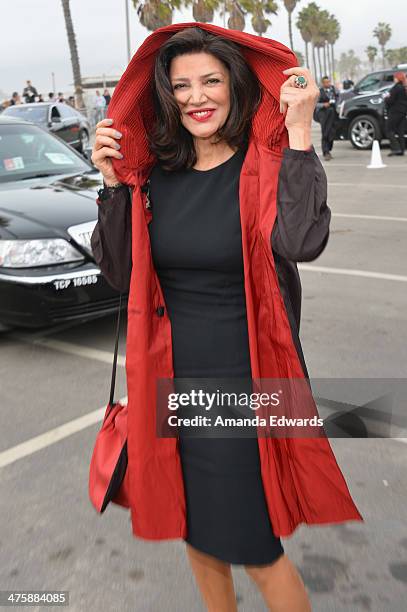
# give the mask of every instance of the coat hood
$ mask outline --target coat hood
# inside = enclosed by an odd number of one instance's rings
[[[153,126],[154,116],[152,98],[152,89],[155,59],[160,47],[170,37],[184,28],[198,27],[210,33],[224,37],[240,45],[245,59],[259,80],[262,90],[262,100],[252,121],[250,138],[278,153],[288,144],[288,140],[283,116],[280,112],[279,98],[281,85],[287,79],[282,71],[298,64],[295,54],[288,48],[274,40],[201,22],[186,22],[163,27],[156,30],[146,38],[133,57],[116,88],[109,106],[108,117],[114,118],[114,127],[123,133],[122,152],[124,156],[123,160],[113,160],[115,173],[119,180],[131,185],[136,182],[136,170],[152,163],[155,159],[148,146],[147,135]]]

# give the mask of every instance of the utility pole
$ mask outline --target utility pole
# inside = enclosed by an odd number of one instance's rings
[[[126,28],[127,48],[127,59],[129,63],[131,59],[131,53],[130,36],[130,32],[129,13],[128,0],[125,0],[125,4],[126,24]]]

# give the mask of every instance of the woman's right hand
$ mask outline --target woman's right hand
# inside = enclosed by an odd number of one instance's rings
[[[119,182],[114,172],[111,158],[122,159],[123,155],[119,151],[121,145],[117,141],[122,137],[121,133],[110,127],[113,123],[113,119],[107,118],[97,123],[96,128],[96,137],[92,152],[91,160],[94,166],[101,172],[106,186],[116,184]]]

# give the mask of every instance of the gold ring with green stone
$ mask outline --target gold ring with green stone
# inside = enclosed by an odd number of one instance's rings
[[[294,83],[296,87],[304,89],[307,87],[308,83],[305,77],[301,75],[295,77]]]

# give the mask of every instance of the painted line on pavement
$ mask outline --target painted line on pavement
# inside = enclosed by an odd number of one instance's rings
[[[353,218],[373,220],[388,221],[407,222],[407,218],[401,217],[384,216],[376,215],[352,214],[354,213],[332,213],[333,218],[334,217]]]
[[[65,331],[74,328],[78,328],[87,324],[91,322],[97,321],[101,318],[109,316],[105,314],[104,315],[96,316],[90,320],[85,322],[81,321],[71,320],[67,321],[57,324],[46,327],[39,328],[38,330],[33,329],[29,331],[29,335],[25,336],[34,339],[51,335]],[[11,331],[10,335],[15,332]]]
[[[3,468],[19,460],[27,457],[68,437],[102,421],[106,410],[106,405],[98,409],[57,427],[4,451],[0,452],[0,468]],[[407,438],[394,438],[392,437],[388,440],[398,441],[407,445]],[[119,400],[119,403],[126,404],[128,400],[127,396]]]
[[[345,275],[369,278],[375,278],[383,280],[389,280],[399,282],[407,282],[407,276],[374,272],[359,270],[355,269],[337,268],[309,265],[299,264],[297,268],[301,271],[319,272],[329,274]]]
[[[113,353],[76,344],[50,338],[36,338],[32,339],[32,337],[16,333],[12,333],[8,336],[28,344],[41,346],[69,354],[106,363],[112,366],[113,360]],[[118,355],[117,361],[117,365],[121,367],[125,367],[125,356]]]
[[[328,187],[348,187],[357,188],[361,187],[366,188],[378,188],[376,187],[391,189],[397,188],[402,189],[407,189],[407,184],[396,184],[374,183],[375,182],[369,183],[362,183],[332,182],[328,182]]]
[[[36,452],[52,445],[103,420],[107,405],[98,409],[34,437],[7,450],[0,452],[0,468],[8,466],[18,460],[31,455]],[[124,405],[127,401],[127,396],[118,401]]]
[[[370,157],[365,164],[359,163],[344,163],[336,162],[332,163],[328,162],[324,165],[325,168],[332,167],[347,167],[351,168],[356,167],[363,167],[367,169],[367,166],[370,161]],[[407,164],[389,164],[388,163],[387,168],[391,169],[396,168],[401,168],[405,169],[407,168]],[[322,163],[325,160],[321,159]]]

